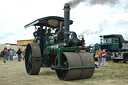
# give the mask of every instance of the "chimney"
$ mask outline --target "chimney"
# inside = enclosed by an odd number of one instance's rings
[[[69,33],[70,35],[69,31],[70,19],[70,5],[67,3],[65,3],[64,7],[63,11],[64,9],[64,25],[65,29],[64,30],[66,35],[67,36],[65,37],[67,42],[69,39]]]

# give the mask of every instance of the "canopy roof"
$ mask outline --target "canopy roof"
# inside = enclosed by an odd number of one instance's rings
[[[42,18],[41,18],[34,21],[24,26],[24,28],[27,28],[31,26],[40,26],[41,25],[49,27],[55,27],[59,26],[60,21],[61,22],[64,23],[64,18],[63,17],[55,16],[50,16]],[[70,25],[74,23],[72,22],[74,21],[70,20]]]

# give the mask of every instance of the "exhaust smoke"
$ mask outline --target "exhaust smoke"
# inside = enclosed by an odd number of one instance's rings
[[[103,5],[108,4],[111,6],[112,6],[118,3],[118,0],[73,0],[69,2],[68,2],[72,8],[74,8],[79,4],[83,2],[90,5],[94,5],[99,4]]]

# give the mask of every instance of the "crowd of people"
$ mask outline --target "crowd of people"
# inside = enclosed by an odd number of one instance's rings
[[[104,48],[102,52],[101,48],[100,48],[96,51],[96,55],[94,56],[98,56],[94,58],[97,58],[98,62],[98,67],[100,67],[101,61],[102,59],[102,66],[107,66],[106,62],[106,58],[107,54]]]
[[[1,56],[3,56],[3,61],[5,64],[7,60],[13,61],[11,60],[15,59],[13,57],[17,55],[18,57],[18,61],[20,62],[22,57],[22,53],[21,49],[17,49],[19,50],[15,52],[14,50],[10,48],[11,49],[7,49],[5,46],[1,53]]]

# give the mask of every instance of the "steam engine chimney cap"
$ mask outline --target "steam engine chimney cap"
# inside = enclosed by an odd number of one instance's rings
[[[70,9],[70,4],[69,3],[65,3],[64,8],[65,9]]]

